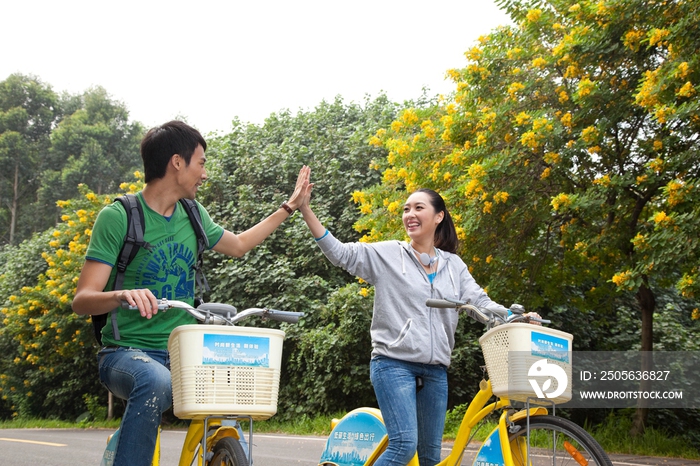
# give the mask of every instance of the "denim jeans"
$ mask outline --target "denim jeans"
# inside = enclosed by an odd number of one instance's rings
[[[433,365],[407,362],[380,356],[372,359],[370,365],[370,376],[387,431],[389,442],[387,449],[378,459],[374,466],[405,466],[418,451],[420,466],[433,466],[441,460],[441,445],[447,406],[447,368],[442,365]],[[416,377],[421,377],[423,381],[423,388],[417,392]]]
[[[158,431],[162,415],[172,404],[171,378],[169,368],[169,356],[167,350],[144,350],[120,347],[102,348],[98,355],[100,381],[116,396],[128,401],[120,426],[120,434],[113,466],[151,466]]]

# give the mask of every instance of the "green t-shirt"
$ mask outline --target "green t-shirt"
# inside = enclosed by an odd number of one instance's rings
[[[142,247],[125,271],[123,289],[148,288],[158,299],[164,298],[193,303],[195,292],[195,267],[197,248],[196,236],[186,212],[178,202],[172,216],[167,218],[149,208],[143,199],[142,194],[138,192],[137,197],[143,208],[145,225],[144,240],[154,246],[150,251]],[[173,329],[179,325],[195,323],[194,318],[183,310],[175,309],[160,311],[150,319],[143,318],[138,311],[120,309],[117,313],[117,323],[121,340],[115,340],[110,317],[102,330],[103,344],[107,346],[122,346],[146,349],[166,349],[168,337]],[[117,202],[103,208],[96,219],[85,259],[102,262],[113,267],[106,290],[112,290],[119,255],[126,230],[126,213],[121,203]],[[214,222],[204,208],[199,205],[203,225],[211,248],[219,241],[225,229]]]

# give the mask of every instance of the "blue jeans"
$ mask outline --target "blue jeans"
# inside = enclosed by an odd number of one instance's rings
[[[158,431],[162,415],[172,404],[171,376],[169,369],[169,356],[167,350],[144,350],[120,347],[102,348],[98,355],[100,381],[116,396],[128,401],[120,426],[120,434],[113,466],[151,466]]]
[[[370,363],[370,376],[387,431],[389,442],[387,449],[378,459],[374,466],[405,466],[418,451],[420,466],[433,466],[440,462],[442,440],[447,404],[447,368],[442,365],[433,365],[407,362],[380,356],[372,359]],[[421,377],[423,381],[423,388],[417,392],[416,377]]]

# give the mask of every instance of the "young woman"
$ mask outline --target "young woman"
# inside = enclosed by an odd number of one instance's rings
[[[454,337],[459,314],[452,310],[426,307],[426,300],[433,298],[451,298],[469,302],[477,306],[495,308],[507,312],[506,308],[492,301],[472,277],[466,265],[457,254],[457,236],[453,222],[441,196],[433,190],[420,189],[409,196],[404,205],[403,226],[411,242],[389,241],[374,243],[341,243],[320,222],[310,208],[308,195],[299,209],[322,251],[332,263],[375,286],[375,295],[371,334],[373,350],[370,366],[370,376],[388,433],[389,446],[376,462],[377,466],[393,465],[405,466],[418,451],[420,466],[432,466],[440,462],[441,444],[447,404],[447,371],[455,341]],[[417,381],[423,382],[418,390]]]

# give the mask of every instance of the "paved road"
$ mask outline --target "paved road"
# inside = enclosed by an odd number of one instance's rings
[[[17,466],[56,466],[99,465],[109,431],[98,429],[86,430],[64,429],[2,429],[0,433],[0,465]],[[278,466],[287,465],[316,466],[326,440],[320,437],[310,437],[256,434],[254,438],[254,466]],[[700,462],[694,461],[662,458],[636,457],[621,455],[612,455],[614,466],[700,466]],[[177,466],[180,449],[185,435],[184,431],[164,431],[162,435],[162,466]],[[473,461],[474,449],[469,448],[463,465],[469,465]],[[445,444],[446,452],[450,444]]]

